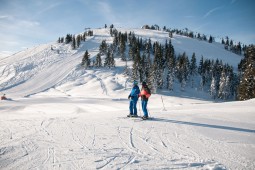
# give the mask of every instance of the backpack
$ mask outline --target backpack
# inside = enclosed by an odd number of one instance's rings
[[[146,90],[151,96],[151,91],[149,87],[147,85]]]
[[[144,89],[145,89],[148,93],[151,97],[151,92],[150,88],[146,85]]]

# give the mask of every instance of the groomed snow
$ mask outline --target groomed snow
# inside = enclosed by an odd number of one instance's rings
[[[93,37],[88,37],[78,50],[74,50],[68,45],[53,43],[41,45],[32,49],[26,50],[0,60],[0,90],[13,100],[0,101],[0,169],[216,169],[255,169],[255,99],[241,102],[213,102],[205,93],[191,89],[182,92],[177,89],[173,92],[162,91],[151,96],[148,105],[149,113],[152,119],[145,121],[136,118],[126,118],[129,102],[127,98],[132,85],[128,79],[122,74],[125,64],[120,59],[116,58],[117,67],[113,69],[95,69],[83,70],[79,65],[85,50],[88,50],[92,58],[98,53],[98,46],[104,38],[109,44],[112,40],[107,29],[95,29]],[[241,57],[224,50],[219,43],[211,44],[175,35],[172,41],[177,51],[181,53],[187,49],[186,53],[190,55],[195,52],[204,56],[215,57],[219,55],[226,61],[231,61],[236,67]],[[121,29],[122,32],[134,31],[138,35],[160,41],[164,43],[168,36],[165,32],[137,29]],[[138,106],[138,114],[142,115],[140,100]],[[50,50],[53,45],[54,50]]]

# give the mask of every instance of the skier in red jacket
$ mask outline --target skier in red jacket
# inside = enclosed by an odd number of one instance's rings
[[[147,106],[148,100],[151,95],[150,89],[148,87],[146,83],[147,82],[143,82],[142,84],[142,88],[140,94],[139,92],[139,97],[141,97],[142,107],[142,108],[144,115],[142,118],[144,119],[148,119],[148,115]]]
[[[5,95],[5,93],[2,97],[1,95],[1,100],[7,100],[7,99]]]

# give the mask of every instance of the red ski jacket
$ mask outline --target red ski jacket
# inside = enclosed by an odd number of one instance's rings
[[[144,100],[148,100],[148,98],[152,95],[144,88],[142,88],[140,94],[139,92],[139,97],[143,98],[141,99]]]

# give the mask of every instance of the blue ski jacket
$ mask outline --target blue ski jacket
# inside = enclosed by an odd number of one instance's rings
[[[138,100],[138,96],[140,92],[140,90],[138,86],[136,85],[134,86],[133,87],[129,95],[130,98],[131,96],[131,100]]]

